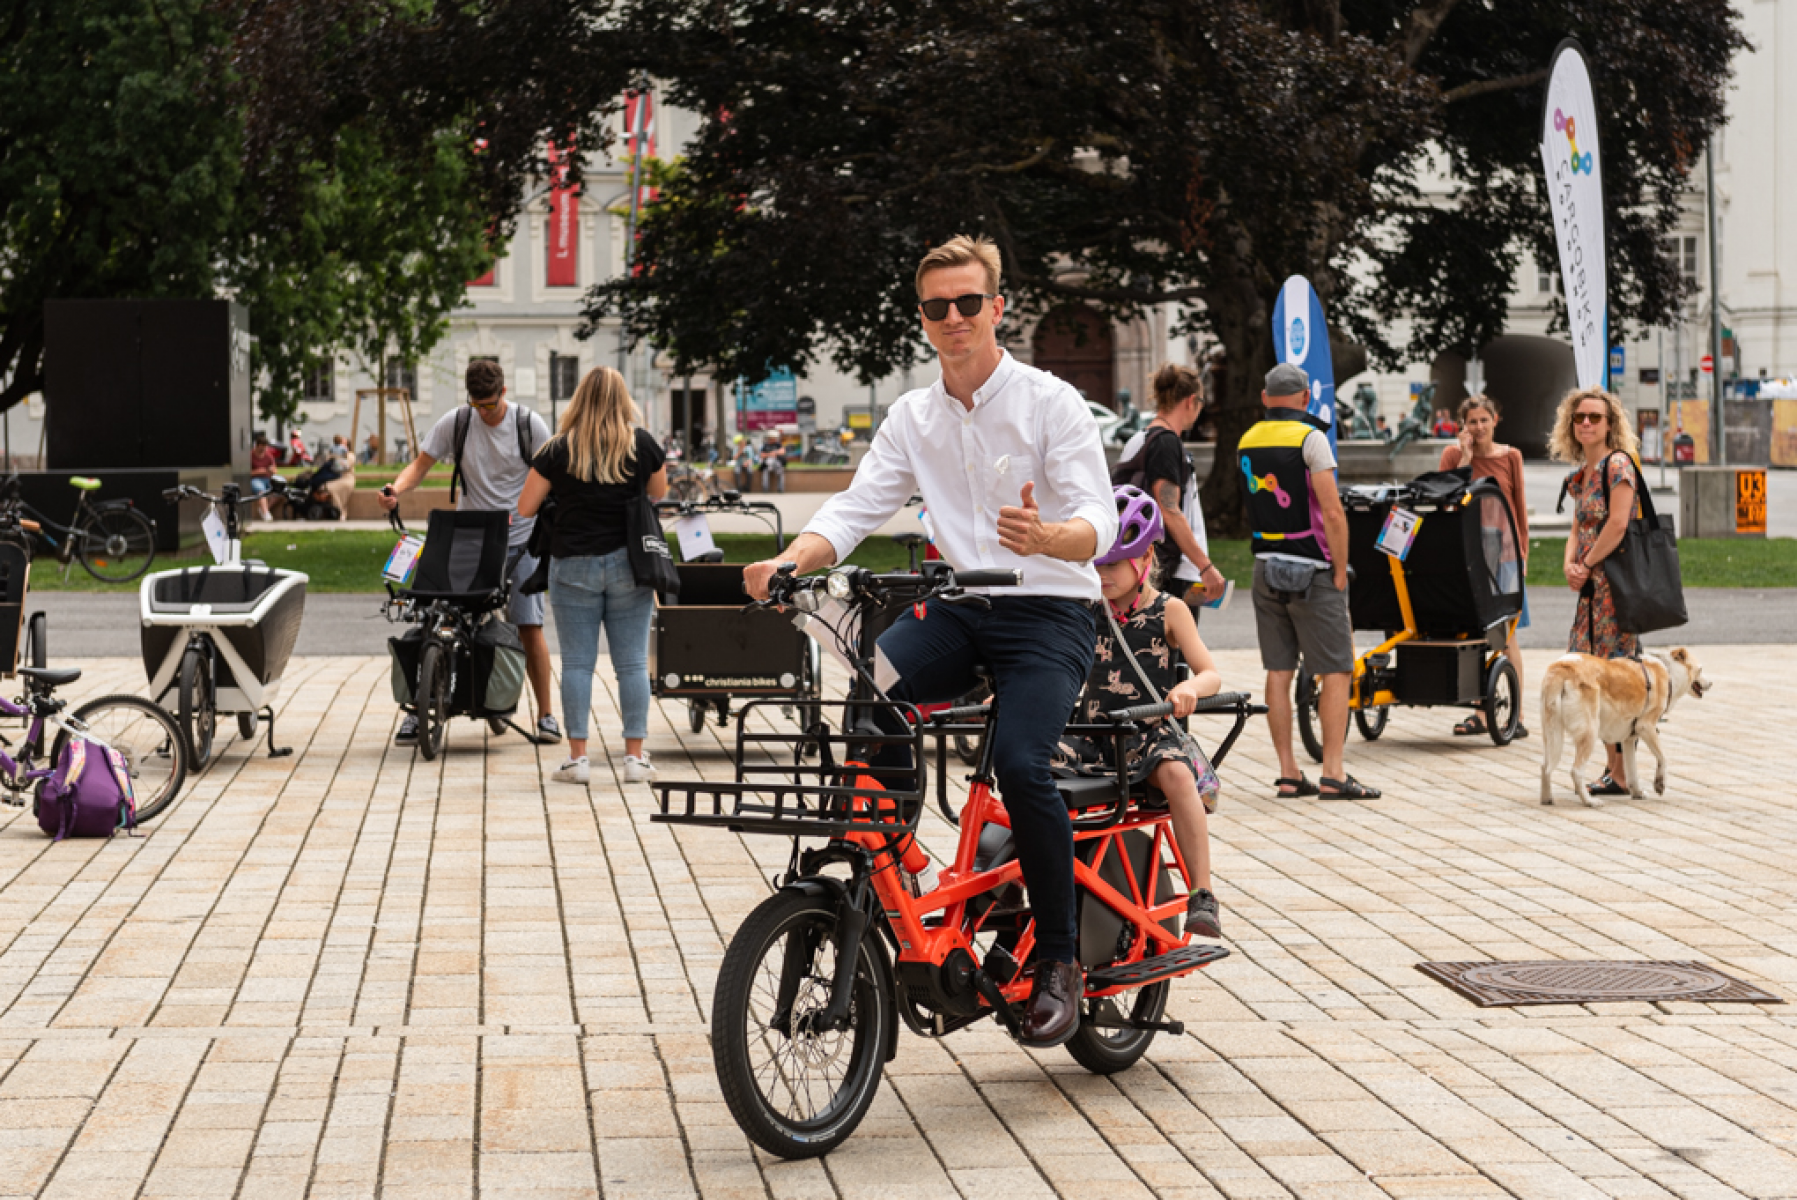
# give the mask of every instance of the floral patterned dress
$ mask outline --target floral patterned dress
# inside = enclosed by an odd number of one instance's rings
[[[1619,630],[1614,603],[1601,561],[1591,572],[1589,587],[1580,594],[1569,638],[1569,650],[1607,658],[1639,658],[1640,652],[1639,636]],[[1582,467],[1567,478],[1567,493],[1575,502],[1575,557],[1586,553],[1595,542],[1610,515],[1599,475]],[[1626,454],[1612,453],[1605,461],[1610,491],[1636,486],[1635,472]]]
[[[1215,771],[1170,717],[1147,722],[1141,732],[1129,735],[1125,745],[1125,760],[1132,783],[1141,783],[1163,762],[1178,762],[1192,772],[1208,811],[1214,809],[1218,786]],[[1100,713],[1157,702],[1143,687],[1141,679],[1120,654],[1110,625],[1101,615],[1094,664],[1076,714],[1075,723],[1099,723]],[[1164,592],[1125,620],[1119,621],[1128,648],[1163,701],[1177,681],[1175,651],[1166,634],[1165,614],[1168,597]],[[1073,775],[1110,776],[1111,739],[1064,735],[1050,764],[1060,773]]]

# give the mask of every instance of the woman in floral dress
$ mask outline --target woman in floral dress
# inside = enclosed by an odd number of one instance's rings
[[[1570,633],[1569,650],[1607,658],[1640,658],[1639,636],[1620,630],[1610,588],[1601,562],[1621,545],[1637,500],[1634,458],[1639,443],[1617,398],[1597,387],[1570,392],[1559,407],[1550,446],[1556,458],[1579,467],[1566,480],[1566,494],[1575,504],[1574,526],[1565,548],[1564,571],[1568,585],[1579,597]],[[1609,745],[1607,773],[1591,791],[1596,795],[1626,795],[1620,749]]]

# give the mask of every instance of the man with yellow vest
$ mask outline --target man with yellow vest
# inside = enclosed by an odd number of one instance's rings
[[[1267,374],[1262,399],[1267,411],[1239,440],[1238,455],[1255,555],[1253,598],[1263,667],[1267,670],[1266,697],[1270,730],[1283,775],[1275,782],[1280,797],[1318,796],[1319,788],[1300,772],[1292,748],[1292,694],[1301,653],[1304,671],[1321,678],[1318,712],[1325,752],[1319,792],[1325,798],[1371,799],[1382,794],[1345,773],[1343,757],[1354,650],[1348,602],[1348,528],[1334,473],[1336,464],[1323,423],[1306,412],[1310,381],[1301,367],[1281,363]]]

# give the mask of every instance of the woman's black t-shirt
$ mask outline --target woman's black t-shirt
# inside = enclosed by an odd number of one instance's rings
[[[644,486],[644,482],[664,465],[665,453],[648,430],[635,430],[635,456],[622,483],[605,483],[578,479],[569,472],[570,455],[565,441],[559,436],[546,443],[536,456],[532,466],[551,484],[551,494],[557,502],[551,553],[556,558],[610,554],[626,546],[626,502]]]

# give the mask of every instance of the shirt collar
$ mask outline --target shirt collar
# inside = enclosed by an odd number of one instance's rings
[[[1001,359],[987,381],[975,391],[973,409],[968,411],[976,411],[1003,391],[1017,373],[1016,363],[1009,351],[1001,348]],[[961,411],[959,402],[947,393],[943,379],[939,376],[935,386],[936,393],[946,402],[955,406],[957,411]]]

